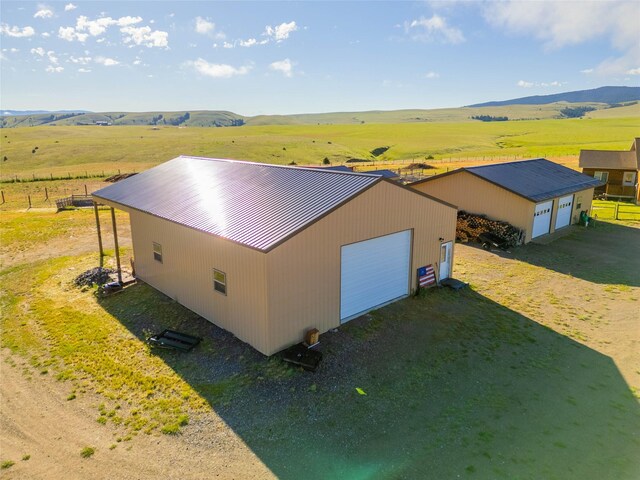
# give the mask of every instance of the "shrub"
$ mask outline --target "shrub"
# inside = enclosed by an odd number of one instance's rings
[[[95,452],[95,448],[91,447],[84,447],[81,451],[80,453],[81,457],[86,458],[88,458],[92,456]]]

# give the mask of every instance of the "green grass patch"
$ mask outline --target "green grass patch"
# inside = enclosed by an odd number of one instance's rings
[[[0,463],[0,469],[7,469],[16,464],[15,463],[15,462],[11,460],[5,460]]]
[[[525,120],[516,122],[437,121],[396,124],[391,116],[385,122],[373,124],[307,125],[265,125],[224,128],[162,128],[154,130],[147,126],[117,126],[106,128],[71,126],[4,129],[3,152],[9,159],[3,163],[3,178],[43,176],[58,176],[121,171],[140,171],[182,154],[247,160],[280,164],[321,164],[326,157],[333,163],[343,163],[350,158],[390,161],[408,161],[449,158],[515,156],[526,157],[578,155],[581,149],[627,149],[637,132],[638,116],[626,118]],[[390,148],[377,157],[372,154],[382,144]],[[40,147],[35,155],[31,152],[36,143]]]
[[[182,427],[186,412],[203,409],[206,402],[159,357],[150,352],[147,346],[101,306],[91,291],[80,291],[70,283],[76,275],[93,264],[90,256],[79,260],[75,258],[61,258],[8,270],[0,273],[4,288],[0,298],[3,308],[1,345],[30,358],[32,365],[40,371],[51,370],[58,373],[58,380],[71,383],[73,392],[66,398],[71,401],[78,391],[88,387],[106,399],[98,408],[98,422],[119,425],[131,431],[147,428],[149,432],[167,425]],[[161,319],[168,314],[166,306],[153,300],[161,294],[150,288],[142,285],[134,302],[144,302],[143,312]],[[128,297],[121,295],[116,308],[136,312],[136,306],[120,303]]]
[[[83,458],[88,458],[95,454],[95,448],[93,447],[87,447],[89,446],[85,447],[81,450],[80,455]]]

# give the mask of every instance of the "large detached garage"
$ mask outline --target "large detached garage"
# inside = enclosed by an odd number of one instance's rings
[[[93,193],[94,201],[129,212],[137,277],[268,355],[301,341],[306,331],[312,328],[324,332],[376,308],[407,296],[417,288],[417,270],[431,264],[442,279],[450,275],[456,224],[456,208],[445,202],[374,175],[269,165],[235,161],[182,156]]]
[[[580,211],[590,211],[594,188],[602,184],[599,180],[545,159],[528,160],[463,168],[413,183],[411,187],[419,191],[454,204],[461,210],[476,214],[483,214],[492,219],[507,222],[525,231],[525,243],[537,238],[578,222]]]

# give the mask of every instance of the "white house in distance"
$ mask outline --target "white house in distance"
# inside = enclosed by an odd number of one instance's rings
[[[228,160],[182,156],[92,193],[95,201],[129,213],[137,277],[213,323],[231,332],[264,354],[270,355],[302,340],[307,330],[316,328],[322,333],[378,307],[407,296],[417,288],[417,272],[420,267],[433,264],[441,278],[447,278],[452,270],[457,208],[452,205],[378,176],[318,169],[279,166]]]

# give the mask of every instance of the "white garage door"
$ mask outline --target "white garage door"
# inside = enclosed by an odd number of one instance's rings
[[[532,233],[532,238],[533,238],[549,233],[553,200],[535,205],[535,209]]]
[[[372,239],[341,247],[341,308],[340,312],[341,324],[374,308],[409,294],[411,243],[411,229],[401,232]]]
[[[567,195],[569,196],[561,197],[558,201],[558,207],[556,220],[555,225],[556,230],[566,226],[570,225],[571,221],[571,217],[573,204],[573,195]]]

